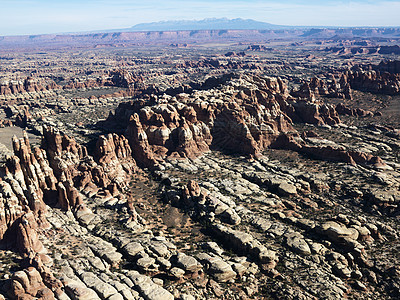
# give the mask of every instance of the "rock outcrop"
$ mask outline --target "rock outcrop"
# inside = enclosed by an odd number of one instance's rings
[[[377,65],[367,64],[369,65],[357,65],[349,70],[344,72],[342,76],[345,82],[353,89],[369,92],[390,95],[398,95],[400,92],[400,62],[395,60],[396,61],[383,61]]]
[[[14,95],[26,93],[35,93],[39,92],[52,90],[61,88],[51,80],[45,80],[38,78],[27,77],[26,79],[20,80],[4,81],[0,83],[0,95]]]
[[[362,70],[356,70],[352,71],[348,71],[346,74],[348,78],[348,82],[353,89],[370,92],[377,93],[392,95],[396,95],[400,93],[400,75],[397,73],[379,72],[381,71],[370,70],[366,71]]]
[[[30,267],[24,270],[16,272],[12,278],[11,289],[8,294],[15,299],[51,299],[55,299],[55,295],[44,283],[40,273],[34,267]]]
[[[124,97],[133,95],[135,89],[135,85],[140,82],[140,78],[135,77],[133,74],[124,70],[114,70],[100,75],[100,76],[83,80],[79,78],[70,78],[67,82],[62,85],[56,83],[52,78],[30,77],[18,80],[9,80],[3,79],[0,83],[0,100],[6,100],[17,99],[21,100],[26,99],[38,99],[45,98],[48,96],[54,96],[56,91],[65,90],[88,89],[103,87],[120,87],[126,89],[119,92],[117,96]]]
[[[326,124],[334,125],[340,122],[339,118],[334,106],[328,105],[314,99],[296,98],[290,95],[284,82],[279,78],[229,75],[221,78],[210,78],[198,90],[194,90],[189,94],[183,93],[172,96],[153,96],[148,100],[122,103],[103,125],[111,128],[125,123],[126,132],[135,160],[146,166],[151,166],[155,164],[157,159],[163,159],[167,157],[195,158],[210,149],[218,149],[228,152],[256,156],[260,154],[262,150],[270,146],[282,132],[293,131],[292,122],[304,122],[321,125]]]
[[[14,156],[8,158],[2,171],[3,177],[0,181],[1,192],[0,203],[2,208],[0,216],[0,241],[17,228],[20,235],[18,246],[20,252],[29,255],[32,248],[34,253],[40,252],[35,239],[31,241],[29,237],[33,235],[37,227],[45,228],[48,224],[45,217],[46,211],[46,204],[58,206],[66,210],[71,210],[81,213],[86,210],[82,193],[96,193],[102,190],[107,193],[116,196],[125,188],[130,176],[137,171],[136,164],[131,155],[131,149],[126,138],[113,134],[100,137],[95,150],[95,158],[88,155],[85,147],[76,143],[74,139],[56,132],[54,129],[45,127],[42,147],[31,148],[26,133],[23,139],[13,138]]]
[[[352,95],[350,85],[345,74],[341,74],[338,81],[333,74],[329,80],[325,81],[314,76],[309,82],[305,82],[301,85],[299,89],[291,91],[291,93],[293,96],[313,101],[319,97],[342,98],[352,100]]]
[[[372,165],[378,168],[386,167],[386,165],[380,157],[367,153],[355,150],[347,149],[342,146],[333,144],[327,145],[323,143],[319,144],[318,139],[314,139],[312,143],[308,143],[296,134],[282,134],[274,143],[271,147],[279,149],[288,149],[309,155],[315,158],[349,163],[353,165],[359,164],[364,165]]]

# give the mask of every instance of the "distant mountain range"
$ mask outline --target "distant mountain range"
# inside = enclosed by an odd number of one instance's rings
[[[311,29],[318,30],[328,29],[332,30],[337,29],[357,29],[350,27],[328,26],[297,26],[279,25],[258,21],[251,19],[246,19],[238,18],[234,19],[222,18],[209,18],[201,20],[187,20],[165,21],[146,23],[141,23],[128,28],[116,29],[98,30],[85,33],[99,33],[122,32],[143,32],[154,31],[158,32],[167,31],[185,31],[208,30],[307,30]],[[371,28],[373,27],[361,27],[364,29]],[[76,34],[83,34],[82,33],[74,33]]]
[[[113,32],[132,32],[155,31],[166,31],[211,30],[285,30],[304,28],[311,28],[311,27],[278,25],[249,19],[235,18],[237,19],[219,18],[208,18],[201,20],[187,20],[165,21],[137,24],[129,28],[117,29],[97,30],[88,33]],[[314,28],[323,28],[321,27],[312,27]]]
[[[361,28],[316,27],[304,26],[288,26],[278,25],[247,19],[217,19],[168,21],[138,24],[130,28],[71,33],[13,36],[0,36],[0,50],[21,49],[25,48],[29,50],[106,47],[124,47],[136,45],[148,45],[195,44],[201,42],[206,43],[218,41],[228,41],[254,43],[270,40],[279,39],[306,40],[322,40],[331,39],[335,40],[352,39],[379,39],[383,41],[387,39],[395,39],[400,40],[400,27],[393,28],[373,28],[369,27]]]
[[[238,18],[234,19],[222,18],[209,18],[201,20],[189,20],[165,21],[146,23],[141,23],[125,29],[112,30],[108,30],[105,32],[125,32],[148,31],[174,31],[197,30],[294,30],[317,29],[358,29],[388,28],[382,26],[378,27],[364,26],[360,27],[322,26],[299,26],[279,25],[258,21],[251,19],[246,19]],[[400,28],[399,26],[390,28]]]
[[[283,26],[257,21],[250,19],[244,19],[238,18],[234,19],[220,18],[207,18],[209,19],[197,20],[189,20],[169,21],[165,21],[148,23],[144,23],[138,24],[132,27],[127,29],[127,31],[165,31],[169,30],[173,31],[180,30],[235,30],[245,30],[256,29],[260,30],[264,29],[267,30],[280,29],[287,26]]]

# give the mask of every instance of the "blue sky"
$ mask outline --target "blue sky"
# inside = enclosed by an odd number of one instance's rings
[[[400,26],[400,1],[383,0],[369,1],[356,0],[352,1],[312,0],[307,1],[289,0],[274,1],[264,0],[167,0],[117,0],[111,1],[99,0],[0,0],[0,35],[15,35],[85,31],[105,29],[127,28],[139,23],[169,20],[216,18],[247,18],[281,25],[340,26]]]

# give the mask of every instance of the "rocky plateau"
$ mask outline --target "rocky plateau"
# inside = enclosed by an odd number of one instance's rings
[[[400,295],[400,121],[400,62],[397,39],[377,41],[368,37],[336,40],[329,31],[309,31],[304,39],[274,37],[272,33],[253,32],[253,38],[269,40],[257,43],[247,40],[233,44],[222,36],[218,47],[209,41],[211,32],[198,32],[188,38],[182,33],[174,32],[182,37],[169,45],[172,34],[158,45],[134,45],[113,49],[107,47],[53,50],[44,47],[40,52],[1,51],[0,63],[0,299],[120,300],[227,299],[398,299]],[[90,35],[83,37],[70,36],[73,42],[95,38]],[[202,33],[201,45],[190,44]],[[122,33],[131,38],[141,33]]]

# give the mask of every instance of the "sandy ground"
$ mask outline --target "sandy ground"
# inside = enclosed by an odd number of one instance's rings
[[[18,138],[23,138],[23,130],[19,127],[7,127],[3,128],[0,128],[0,144],[4,144],[8,149],[12,151],[12,138],[15,134]],[[29,138],[31,145],[33,145],[40,144],[41,140],[42,139],[38,136],[28,133]]]

